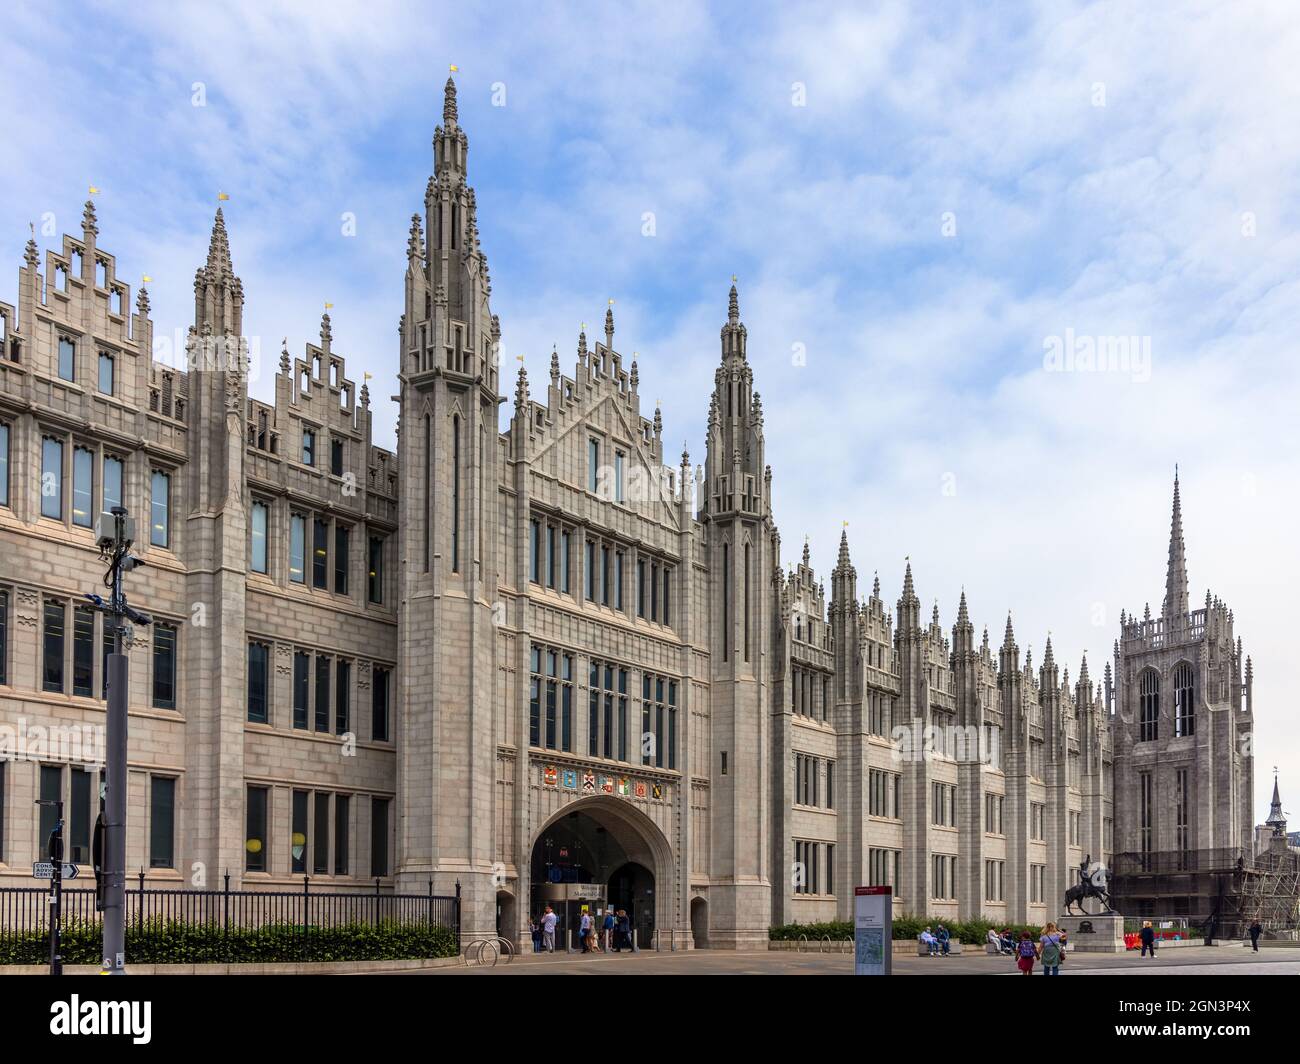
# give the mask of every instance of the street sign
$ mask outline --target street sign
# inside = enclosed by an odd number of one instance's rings
[[[888,886],[858,886],[854,892],[854,915],[855,975],[891,975],[892,968],[892,888]]]
[[[54,866],[52,861],[39,861],[33,863],[32,877],[38,879],[54,879]],[[61,868],[61,878],[66,879],[74,879],[78,877],[79,868],[75,863],[63,862]]]

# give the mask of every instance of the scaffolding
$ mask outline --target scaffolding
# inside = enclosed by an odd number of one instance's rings
[[[1231,893],[1224,898],[1224,922],[1238,929],[1240,935],[1257,919],[1267,935],[1295,933],[1300,925],[1300,852],[1289,849],[1269,849],[1256,856],[1252,865],[1238,870]]]

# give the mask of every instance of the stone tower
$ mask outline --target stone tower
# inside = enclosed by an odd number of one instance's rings
[[[705,526],[712,696],[711,719],[712,919],[719,930],[714,937],[719,948],[742,948],[766,938],[773,874],[770,857],[769,746],[770,684],[766,665],[775,624],[773,609],[779,579],[777,541],[770,503],[770,472],[765,467],[761,404],[746,355],[746,330],[739,317],[737,290],[732,285],[727,320],[721,331],[722,354],[711,402],[702,513]]]
[[[245,613],[246,601],[245,409],[247,402],[247,347],[242,335],[243,288],[233,270],[224,216],[218,207],[211,233],[207,260],[194,274],[195,311],[187,342],[189,419],[194,428],[187,434],[187,464],[184,471],[187,520],[181,540],[187,600],[205,607],[204,628],[213,638],[190,640],[191,654],[184,661],[191,693],[186,713],[203,739],[186,747],[189,801],[215,812],[197,822],[191,860],[205,863],[209,870],[243,868],[244,724],[241,707],[229,701],[229,693],[246,689]],[[158,402],[181,417],[165,373]],[[142,536],[147,521],[137,521]]]
[[[447,79],[442,124],[434,134],[434,171],[426,190],[423,234],[418,215],[413,217],[408,245],[404,314],[400,324],[399,573],[399,671],[397,709],[399,823],[397,890],[420,892],[432,878],[435,893],[452,893],[458,881],[463,889],[463,930],[469,936],[495,933],[491,846],[493,833],[495,647],[493,606],[498,580],[497,496],[499,480],[497,322],[490,312],[487,262],[478,242],[475,196],[466,179],[467,137],[458,124],[455,84]]]
[[[1204,609],[1190,610],[1179,482],[1175,476],[1165,597],[1159,617],[1153,617],[1148,606],[1142,619],[1122,616],[1122,634],[1116,648],[1115,673],[1118,703],[1112,726],[1115,731],[1115,852],[1133,854],[1241,849],[1249,859],[1253,833],[1251,819],[1253,760],[1249,741],[1253,728],[1249,669],[1243,681],[1245,660],[1233,630],[1233,612],[1207,590]]]

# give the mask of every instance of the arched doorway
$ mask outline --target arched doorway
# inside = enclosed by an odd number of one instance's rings
[[[694,948],[703,949],[708,947],[708,925],[707,902],[703,897],[696,897],[691,901],[690,912],[691,924]]]
[[[515,895],[507,891],[502,890],[497,892],[496,899],[496,933],[518,947],[519,922],[516,913]]]
[[[563,949],[585,910],[600,925],[607,911],[624,909],[643,949],[651,946],[656,925],[671,923],[671,912],[662,908],[659,891],[662,884],[665,900],[670,899],[673,868],[671,850],[658,826],[628,801],[614,796],[598,796],[569,803],[551,817],[538,832],[531,852],[530,871],[529,916],[540,917],[549,904],[557,916],[556,949]]]

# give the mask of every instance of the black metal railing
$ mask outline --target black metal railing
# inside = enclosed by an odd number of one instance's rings
[[[241,951],[233,942],[262,932],[266,940],[258,950],[269,960],[341,959],[338,944],[325,958],[320,944],[340,929],[419,933],[442,927],[453,935],[457,953],[460,947],[460,883],[454,895],[434,895],[431,880],[427,894],[384,893],[377,879],[373,891],[314,891],[306,875],[300,891],[231,890],[228,872],[221,890],[146,888],[143,870],[126,893],[128,937],[158,960],[188,961],[201,952],[203,959],[234,960]],[[0,889],[0,947],[11,946],[18,940],[49,936],[49,887],[4,887]],[[94,888],[63,888],[61,920],[64,928],[91,928],[102,923]],[[0,948],[0,956],[14,951]]]
[[[1222,872],[1233,872],[1244,857],[1242,850],[1227,848],[1203,849],[1176,851],[1126,852],[1113,855],[1108,869],[1112,875],[1121,877],[1148,874],[1164,874]]]

